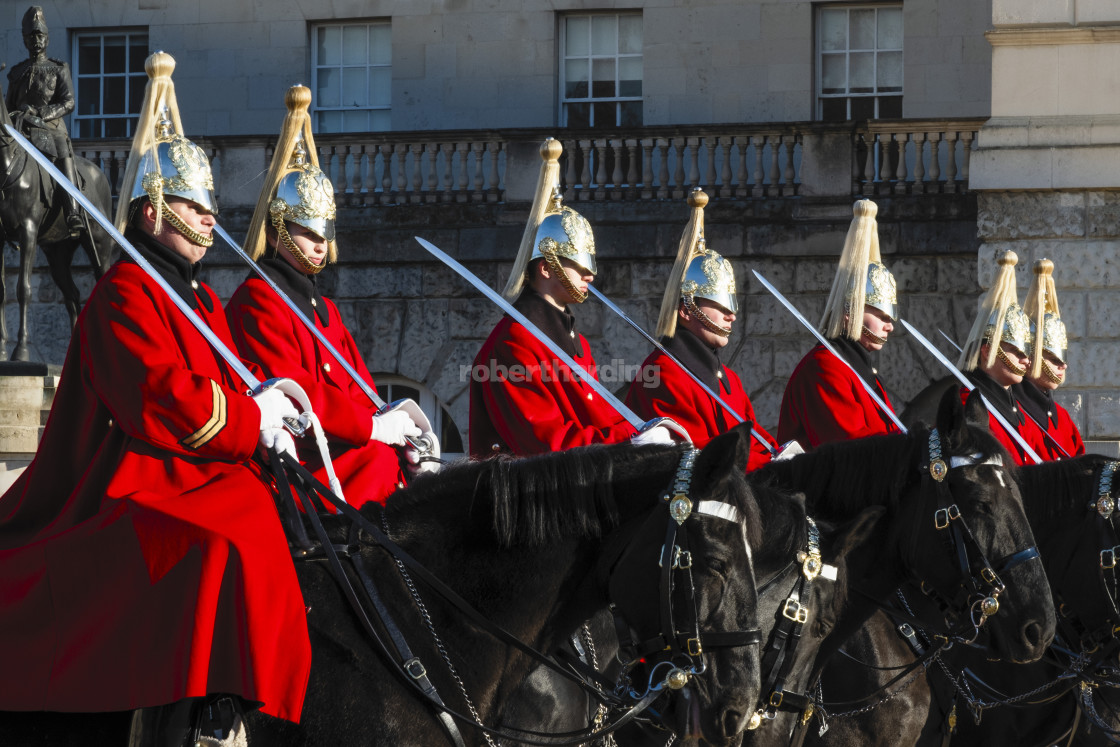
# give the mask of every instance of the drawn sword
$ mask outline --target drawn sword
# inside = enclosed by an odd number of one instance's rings
[[[691,439],[683,426],[668,418],[656,418],[649,421],[644,421],[588,372],[526,317],[504,298],[458,262],[430,242],[420,237],[414,237],[422,247],[457,273],[527,330],[559,360],[566,364],[572,371],[577,376],[609,404],[639,432],[661,425],[675,432],[691,444]]]
[[[916,340],[947,369],[956,377],[958,381],[970,391],[976,390],[976,386],[954,365],[921,333],[905,320],[899,319],[900,323],[914,336]],[[985,407],[1005,431],[1016,443],[1037,465],[1043,461],[1039,456],[1025,441],[1020,434],[989,401],[982,393],[978,391]]]
[[[1024,408],[1020,407],[1020,412],[1035,425],[1040,431],[1059,452],[1066,458],[1071,458],[1071,456],[1037,420]],[[948,335],[942,329],[937,330],[942,336],[958,353],[963,352],[961,347]]]
[[[904,435],[909,432],[893,411],[874,390],[855,370],[852,366],[804,316],[770,283],[759,272],[751,270],[756,277],[771,294],[808,330],[825,349],[831,353],[853,373],[866,392],[884,413]]]
[[[607,297],[593,286],[589,284],[588,289],[590,293],[626,322],[689,377],[707,394],[715,400],[738,423],[744,422],[743,418],[724,400],[700,379],[661,344]],[[770,452],[772,456],[778,453],[752,426],[751,431],[752,437]]]

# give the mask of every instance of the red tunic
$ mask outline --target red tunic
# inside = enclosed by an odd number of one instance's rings
[[[710,395],[663,353],[656,350],[648,356],[628,390],[626,402],[641,418],[669,417],[684,427],[691,437],[695,447],[702,448],[713,438],[739,423]],[[688,355],[697,338],[682,328],[670,342],[670,352],[699,377],[718,394],[745,422],[755,423],[755,414],[752,405],[736,373],[720,363],[714,354],[710,354],[710,369],[723,375],[707,376],[708,370],[702,370],[703,350],[692,356]],[[757,469],[771,460],[771,452],[753,437],[747,470]],[[773,437],[760,427],[754,424],[755,429],[772,447],[777,448]]]
[[[1019,406],[1012,396],[1010,391],[1002,388],[983,372],[978,369],[967,374],[977,387],[1024,440],[1042,459],[1046,460],[1048,453],[1040,429],[1019,411]],[[1031,464],[1035,463],[993,415],[989,414],[989,429],[1009,453],[1017,465]],[[970,390],[962,385],[959,389],[962,404],[967,401]]]
[[[271,492],[251,459],[257,445],[261,414],[242,384],[164,293],[137,265],[120,261],[97,284],[75,327],[51,413],[36,459],[0,500],[0,697],[0,710],[101,711],[135,709],[219,691],[263,703],[264,712],[295,721],[299,718],[311,661],[303,600]],[[210,288],[199,285],[197,312],[224,342],[233,345],[220,304]]]
[[[882,411],[861,385],[860,378],[821,345],[817,345],[803,358],[794,371],[785,389],[780,411],[778,439],[782,444],[795,439],[807,450],[831,442],[899,432],[898,428]],[[859,345],[844,338],[830,342],[857,367],[866,368],[867,381],[886,404],[893,409],[885,390],[867,361],[855,348]]]
[[[291,378],[303,387],[329,439],[332,461],[348,503],[357,507],[371,501],[383,503],[388,495],[406,482],[397,449],[370,438],[373,414],[378,410],[338,362],[264,281],[255,276],[245,281],[231,298],[225,311],[233,337],[241,356],[260,365],[269,377]],[[291,277],[276,265],[283,259],[261,263],[293,300],[306,301],[305,315],[372,389],[375,384],[350,332],[346,328],[335,304],[314,291],[311,281]],[[298,440],[299,460],[310,468],[324,485],[328,483],[325,467],[311,437]],[[309,305],[312,297],[317,305]]]
[[[1012,387],[1012,392],[1024,413],[1033,418],[1036,424],[1044,428],[1048,437],[1039,435],[1043,451],[1038,455],[1047,461],[1079,456],[1086,452],[1080,433],[1066,409],[1054,401],[1050,391],[1044,391],[1029,381],[1025,381]]]
[[[498,323],[476,356],[470,381],[470,451],[473,458],[485,458],[501,452],[525,456],[596,443],[613,443],[629,439],[636,431],[620,414],[524,328],[507,316]],[[518,306],[535,324],[550,320],[554,323],[541,328],[547,333],[568,318],[558,309],[544,309],[541,305],[551,306],[529,289],[518,300]],[[569,343],[577,353],[574,360],[597,379],[596,367],[587,342],[574,328],[568,328]],[[554,310],[555,320],[548,316]]]

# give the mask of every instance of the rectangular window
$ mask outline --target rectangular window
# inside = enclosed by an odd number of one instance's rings
[[[115,30],[76,32],[73,37],[72,68],[76,107],[71,117],[71,135],[77,138],[125,138],[132,137],[142,103],[148,77],[143,67],[148,54],[148,34],[146,30]]]
[[[388,21],[317,24],[312,27],[312,111],[316,133],[349,132],[382,132],[391,130],[391,26]]]
[[[817,69],[818,119],[825,121],[842,121],[901,117],[903,89],[903,12],[901,4],[877,4],[879,5],[827,6],[817,8]]]
[[[642,96],[643,68],[642,17],[640,13],[564,15],[560,21],[559,68],[561,126],[577,128],[640,127],[643,123],[643,103]]]

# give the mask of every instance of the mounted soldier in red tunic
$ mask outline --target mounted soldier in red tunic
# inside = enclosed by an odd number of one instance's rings
[[[633,426],[525,328],[507,316],[497,324],[474,360],[470,385],[470,454],[477,459],[500,454],[531,455],[596,443],[613,443],[631,439],[638,443],[667,443],[672,440],[663,425],[638,434]],[[586,339],[579,333],[569,305],[583,303],[596,273],[595,242],[589,222],[577,212],[562,205],[559,193],[559,142],[550,138],[540,147],[543,163],[530,216],[509,280],[502,295],[587,371],[597,378],[595,362]]]
[[[1050,259],[1041,259],[1034,263],[1034,278],[1027,296],[1025,311],[1030,319],[1034,342],[1030,367],[1022,382],[1012,386],[1012,391],[1024,411],[1048,433],[1043,458],[1057,459],[1080,456],[1086,452],[1081,435],[1069,412],[1052,398],[1054,391],[1064,383],[1067,370],[1067,337],[1065,325],[1061,318],[1053,275],[1054,265]]]
[[[712,438],[743,422],[751,422],[757,435],[753,441],[747,470],[754,469],[770,461],[772,448],[776,447],[773,438],[757,425],[752,404],[737,374],[720,360],[719,353],[728,343],[738,308],[735,280],[731,263],[705,245],[703,212],[709,197],[697,188],[687,197],[692,216],[680,240],[677,257],[662,300],[656,333],[669,354],[656,350],[648,356],[630,386],[626,402],[640,416],[646,418],[669,417],[684,427],[697,448],[703,448]],[[734,415],[692,379],[675,359],[734,410]]]
[[[264,280],[253,274],[233,293],[225,311],[239,353],[275,377],[291,378],[304,388],[327,436],[333,464],[349,504],[358,506],[371,501],[382,502],[420,468],[418,451],[406,444],[406,437],[425,437],[438,444],[425,420],[426,433],[403,408],[382,413],[334,356]],[[258,264],[371,389],[375,386],[361,352],[343,321],[337,306],[319,293],[318,274],[337,259],[334,187],[319,167],[308,111],[312,93],[304,86],[294,86],[286,95],[287,114],[249,229],[245,249]],[[298,446],[299,459],[325,484],[329,484],[325,467],[316,446],[309,441]]]
[[[896,426],[867,393],[860,378],[890,407],[890,401],[871,356],[882,349],[893,329],[896,317],[897,295],[895,278],[882,263],[876,221],[877,205],[869,200],[859,200],[853,207],[854,217],[846,237],[839,266],[819,329],[850,365],[846,366],[822,345],[815,346],[799,363],[786,386],[781,406],[778,433],[779,441],[797,440],[806,451],[828,442],[899,432]]]
[[[293,721],[299,718],[311,661],[303,600],[270,489],[253,457],[260,445],[292,448],[281,419],[298,413],[275,388],[250,398],[230,362],[219,356],[158,281],[129,258],[116,263],[95,288],[75,328],[50,417],[36,459],[0,501],[0,655],[6,675],[0,680],[0,710],[114,711],[175,704],[170,710],[145,710],[134,724],[135,745],[180,744],[204,722],[206,731],[237,731],[236,711],[247,705]],[[205,153],[183,136],[171,78],[174,60],[159,51],[145,62],[150,79],[126,171],[117,224],[171,290],[229,347],[233,343],[217,295],[198,279],[199,262],[212,242],[215,210],[212,175]]]

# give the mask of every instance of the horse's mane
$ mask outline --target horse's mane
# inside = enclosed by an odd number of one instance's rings
[[[1086,455],[1077,459],[1046,462],[1018,471],[1016,476],[1023,498],[1025,511],[1037,534],[1071,511],[1083,511],[1090,502],[1096,501],[1101,467],[1111,459],[1100,455]],[[1114,478],[1113,493],[1120,482]]]
[[[538,545],[561,538],[598,538],[619,524],[620,514],[613,487],[616,480],[631,476],[667,482],[677,463],[678,446],[665,449],[636,449],[627,444],[612,446],[588,446],[524,458],[502,456],[480,461],[463,460],[446,467],[436,475],[421,477],[389,499],[392,510],[413,514],[422,511],[441,511],[440,506],[468,504],[468,513],[475,518],[489,516],[489,524],[500,546]]]

